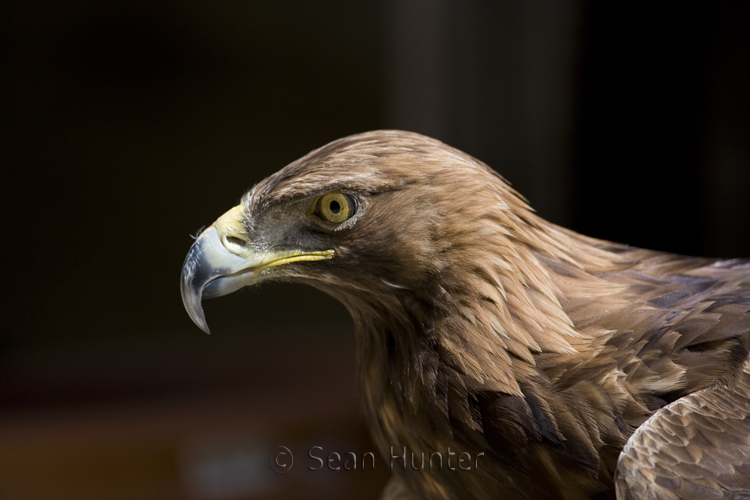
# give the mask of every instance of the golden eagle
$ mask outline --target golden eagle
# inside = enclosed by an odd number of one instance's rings
[[[420,134],[398,131],[374,131],[340,139],[310,153],[254,186],[237,205],[204,231],[190,249],[182,271],[181,290],[185,307],[196,324],[208,332],[200,301],[269,279],[307,283],[342,301],[354,319],[356,334],[359,387],[368,425],[381,453],[427,457],[449,450],[474,457],[457,469],[423,462],[417,467],[396,467],[383,499],[595,499],[750,498],[750,261],[694,258],[635,248],[583,236],[545,221],[494,171],[469,155]]]

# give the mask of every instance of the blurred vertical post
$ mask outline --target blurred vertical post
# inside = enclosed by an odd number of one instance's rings
[[[438,138],[443,137],[449,132],[451,97],[450,86],[452,82],[449,40],[451,25],[448,15],[453,6],[450,0],[390,0],[385,28],[386,50],[386,120],[392,127],[415,131]]]
[[[435,137],[467,151],[495,168],[531,200],[533,206],[545,217],[559,224],[569,224],[572,216],[570,170],[574,157],[577,59],[581,16],[581,1],[555,2],[542,0],[494,2],[447,0],[392,0],[387,11],[385,37],[386,62],[386,122],[389,127],[411,130]]]
[[[747,189],[750,184],[750,166],[747,161],[750,156],[750,96],[747,91],[747,83],[750,79],[750,39],[747,35],[746,22],[750,6],[744,3],[720,3],[709,18],[710,48],[713,57],[708,58],[709,70],[705,72],[705,110],[703,162],[706,166],[702,171],[702,183],[707,192],[701,207],[702,225],[705,229],[706,252],[712,255],[727,257],[742,255],[748,238],[743,233],[750,225],[750,213],[747,209]]]

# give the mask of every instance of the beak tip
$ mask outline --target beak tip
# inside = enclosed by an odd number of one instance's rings
[[[209,328],[205,320],[201,323],[196,323],[197,326],[204,332],[208,335],[212,334],[211,333]]]
[[[183,304],[190,318],[196,326],[209,335],[210,331],[206,321],[204,312],[201,305],[201,299],[199,294],[192,294],[188,295],[183,292]]]

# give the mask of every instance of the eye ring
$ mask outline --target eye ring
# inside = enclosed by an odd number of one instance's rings
[[[357,212],[358,206],[356,199],[348,194],[337,192],[323,194],[316,200],[314,213],[322,219],[329,222],[336,223],[341,223],[349,219]]]

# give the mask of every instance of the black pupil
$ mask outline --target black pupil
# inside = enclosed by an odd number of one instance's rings
[[[340,212],[341,208],[340,204],[336,201],[332,201],[329,207],[331,212],[335,214],[337,214]]]

